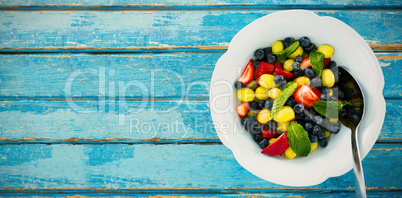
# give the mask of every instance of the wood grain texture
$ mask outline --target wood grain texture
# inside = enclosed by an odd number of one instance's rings
[[[301,191],[353,191],[354,179],[352,171],[344,175],[329,179],[323,183],[315,186],[299,188],[287,187],[266,182],[253,175],[244,169],[237,163],[229,149],[222,145],[128,145],[124,144],[112,145],[53,145],[30,144],[26,145],[4,145],[0,147],[0,185],[4,190],[16,188],[53,189],[79,189],[83,188],[111,190],[115,188],[124,190],[159,189],[199,189],[267,190],[283,192],[288,192],[293,189]],[[363,165],[365,169],[366,185],[369,190],[401,190],[402,184],[400,176],[402,169],[399,165],[402,155],[400,145],[387,144],[375,146],[363,161]],[[379,168],[393,171],[378,171]]]
[[[10,1],[2,0],[0,4],[3,8],[7,6],[24,8],[28,5],[31,7],[46,8],[59,7],[78,8],[76,7],[92,8],[115,7],[144,9],[148,8],[188,9],[219,8],[244,8],[253,9],[276,8],[303,8],[303,7],[324,9],[327,8],[357,8],[361,9],[366,8],[394,8],[400,6],[399,2],[396,0],[372,0],[368,1],[362,0],[356,0],[352,1],[344,0],[335,1],[327,0],[323,0],[319,2],[303,0],[273,0],[269,1],[259,0],[244,0],[242,1],[238,0],[232,1],[234,0],[184,0],[186,1],[178,0],[171,0],[167,1],[159,0],[150,2],[143,0],[134,0],[130,1],[126,0],[100,0],[96,1],[84,0],[77,3],[76,1],[68,0],[29,0],[31,1],[23,0],[16,0]]]
[[[275,190],[247,190],[243,189],[239,190],[233,189],[216,190],[212,189],[159,189],[155,190],[151,189],[125,190],[109,188],[85,189],[64,189],[44,190],[15,188],[11,189],[0,190],[4,197],[13,198],[18,198],[22,197],[33,196],[36,198],[49,198],[53,197],[64,198],[86,198],[95,197],[110,198],[114,197],[137,198],[184,198],[225,197],[260,198],[297,197],[295,198],[306,197],[320,198],[325,197],[338,197],[347,198],[356,197],[355,193],[351,187],[348,191],[333,191],[311,190],[299,190],[291,189],[287,192],[283,189],[279,191]],[[368,197],[373,198],[399,198],[401,193],[397,190],[391,190],[387,191],[383,189],[376,189],[368,188]]]
[[[0,56],[0,97],[5,99],[32,98],[66,98],[65,86],[70,87],[66,82],[71,82],[71,97],[76,98],[100,99],[105,98],[134,98],[138,99],[147,98],[169,98],[177,99],[181,98],[200,99],[209,99],[210,80],[216,63],[223,53],[174,53],[172,54],[113,55],[5,55]],[[402,55],[398,53],[386,54],[377,54],[385,78],[384,97],[389,98],[402,98],[402,80],[400,76],[402,72]]]
[[[237,32],[251,22],[267,14],[275,12],[275,10],[240,11],[234,10],[230,11],[133,11],[122,12],[118,11],[98,12],[83,11],[73,12],[46,11],[40,12],[20,12],[0,11],[0,52],[25,52],[44,51],[62,52],[66,51],[75,52],[84,49],[89,49],[94,52],[129,51],[149,51],[155,48],[166,51],[174,49],[198,49],[207,50],[218,46],[226,46]],[[369,43],[381,46],[391,45],[389,49],[396,50],[401,48],[392,46],[402,44],[399,29],[389,27],[398,27],[402,25],[401,18],[402,14],[398,11],[368,11],[354,10],[348,11],[333,10],[315,12],[321,16],[331,16],[341,20],[356,30]],[[372,29],[376,30],[376,34],[372,34]]]
[[[70,107],[66,102],[58,101],[14,101],[10,102],[0,102],[0,143],[6,144],[13,143],[109,143],[128,143],[145,144],[156,143],[160,144],[173,143],[220,143],[212,122],[207,101],[186,101],[181,105],[176,101],[159,101],[152,103],[155,107],[151,108],[151,102],[147,102],[144,110],[130,113],[124,110],[121,114],[119,108],[126,104],[123,102],[109,101],[105,103],[86,101],[76,102],[77,108]],[[402,118],[402,100],[391,100],[386,103],[387,112],[381,133],[378,142],[400,142],[402,138],[402,133],[400,129]],[[126,106],[132,109],[139,107],[141,102],[127,102]],[[83,109],[92,109],[92,112],[79,112]],[[123,118],[122,124],[118,121]]]

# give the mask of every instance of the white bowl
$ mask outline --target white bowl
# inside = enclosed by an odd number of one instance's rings
[[[290,10],[288,11],[281,11],[262,17],[251,23],[237,33],[230,43],[228,51],[218,60],[211,80],[210,97],[210,105],[212,117],[218,136],[225,146],[231,149],[237,161],[248,171],[265,180],[282,185],[295,186],[309,186],[319,184],[331,177],[339,176],[346,173],[353,168],[353,164],[351,148],[351,134],[349,129],[343,126],[338,134],[332,135],[326,148],[320,148],[313,152],[307,157],[299,157],[289,160],[281,156],[271,156],[260,154],[261,150],[241,124],[235,108],[240,103],[235,96],[233,84],[239,78],[249,59],[253,59],[253,53],[256,49],[271,46],[274,41],[283,39],[289,36],[296,38],[307,36],[316,44],[329,44],[334,47],[335,52],[331,59],[344,66],[355,75],[362,87],[365,98],[365,116],[360,125],[358,137],[360,145],[361,156],[364,158],[374,145],[380,133],[385,115],[385,101],[382,93],[384,85],[382,70],[372,50],[361,36],[349,26],[337,19],[330,17],[321,17],[310,11],[300,10]]]

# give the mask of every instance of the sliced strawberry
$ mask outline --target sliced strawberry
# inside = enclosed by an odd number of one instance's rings
[[[311,67],[310,58],[311,57],[307,57],[303,58],[303,60],[300,65],[300,68],[303,70],[308,67]]]
[[[280,62],[274,62],[275,72],[276,75],[283,75],[285,79],[289,79],[293,77],[293,73],[288,72],[282,69],[282,68],[279,63]]]
[[[287,132],[286,132],[281,135],[271,144],[260,152],[263,153],[267,153],[274,156],[282,154],[289,146],[289,144],[287,138]]]
[[[281,133],[279,131],[275,130],[265,129],[267,130],[263,130],[262,133],[263,138],[266,139],[274,138],[278,137]]]
[[[249,110],[249,103],[247,102],[242,102],[240,105],[235,108],[239,116],[239,117],[243,117],[246,116]]]
[[[320,97],[317,95],[320,95],[320,93],[315,93],[319,90],[315,91],[307,85],[305,84],[303,84],[299,86],[294,93],[294,98],[297,103],[301,103],[302,104],[307,108],[309,108],[313,106],[313,103],[320,100]]]
[[[274,70],[274,66],[271,64],[270,63],[261,61],[257,69],[256,74],[256,81],[258,84],[260,76],[264,74],[272,74]]]
[[[323,60],[324,66],[325,67],[329,64],[330,60],[329,58],[326,58]]]
[[[242,82],[245,85],[249,84],[253,79],[254,77],[255,70],[253,66],[253,60],[250,59],[242,75],[238,81]]]
[[[314,87],[310,87],[315,94],[320,98],[322,94],[321,93],[318,89]]]

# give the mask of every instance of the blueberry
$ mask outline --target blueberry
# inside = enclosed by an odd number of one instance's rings
[[[316,50],[316,45],[314,43],[310,43],[310,45],[306,47],[305,46],[305,51],[310,52],[314,50],[315,48]]]
[[[305,115],[304,118],[305,123],[306,122],[310,122],[311,120],[311,118],[309,116]]]
[[[318,142],[320,147],[325,148],[328,144],[328,142],[326,138],[322,138],[324,139],[320,139]]]
[[[264,54],[268,54],[272,53],[272,47],[266,47],[268,48],[263,48],[263,51],[266,53]]]
[[[295,104],[293,108],[295,113],[302,113],[304,109],[304,106],[302,104],[298,103],[296,105]]]
[[[303,72],[300,68],[293,71],[295,72],[293,73],[295,77],[299,77],[303,75]]]
[[[260,100],[259,102],[258,100],[258,105],[259,109],[260,109],[264,108],[266,101],[264,100]]]
[[[340,130],[340,124],[339,122],[335,124],[334,124],[328,121],[330,120],[326,119],[324,120],[322,125],[325,130],[331,133],[337,134]]]
[[[296,120],[298,124],[300,124],[302,126],[306,125],[305,124],[304,120]]]
[[[328,87],[324,87],[321,89],[321,93],[324,94],[329,94],[331,91],[332,90]]]
[[[244,84],[242,82],[238,81],[236,82],[235,82],[234,86],[236,89],[240,89],[244,87]]]
[[[295,40],[294,38],[290,37],[286,37],[283,41],[284,48],[286,48],[290,46]]]
[[[263,49],[257,49],[254,53],[254,55],[257,61],[258,60],[263,60],[265,57],[265,53]]]
[[[306,122],[304,125],[304,129],[309,132],[312,132],[313,126],[313,124],[309,122]]]
[[[303,61],[303,57],[299,55],[295,57],[295,61],[301,63]]]
[[[257,69],[260,63],[260,61],[256,60],[253,62],[253,66],[256,70]]]
[[[300,69],[300,63],[298,62],[294,62],[292,65],[293,70],[297,70]]]
[[[252,123],[257,122],[257,118],[255,116],[251,116],[249,119],[249,123]]]
[[[249,131],[254,134],[256,134],[261,133],[262,129],[262,125],[258,122],[257,121],[252,123],[250,121],[249,124]]]
[[[276,60],[277,58],[275,54],[273,54],[271,53],[267,55],[267,59],[268,63],[273,64]]]
[[[327,66],[326,68],[329,69],[336,67],[337,65],[335,61],[330,61]]]
[[[312,120],[315,124],[320,125],[322,124],[323,120],[323,118],[321,116],[317,115],[313,117],[312,116]]]
[[[286,81],[283,75],[276,75],[274,78],[274,82],[277,84],[286,84]]]
[[[277,128],[277,122],[276,122],[273,120],[269,121],[267,124],[266,122],[266,127],[267,125],[268,129],[272,130],[276,130]]]
[[[320,99],[324,101],[328,101],[330,98],[331,97],[327,94],[322,94],[320,98]]]
[[[261,149],[263,149],[267,147],[269,143],[270,142],[266,139],[264,139],[258,143]]]
[[[322,86],[322,82],[320,76],[317,76],[313,78],[310,80],[310,85],[309,85],[310,87],[321,88]]]
[[[242,117],[241,119],[241,123],[242,125],[246,125],[249,119],[248,117]]]
[[[312,130],[312,134],[317,135],[322,131],[321,127],[318,125],[314,125]]]
[[[312,116],[311,117],[311,118],[315,115],[319,115],[317,111],[313,108],[309,108],[308,110],[310,114],[314,115]]]
[[[309,38],[305,36],[303,37],[302,37],[299,39],[300,45],[302,48],[305,48],[309,46],[311,42]]]
[[[263,140],[262,134],[260,133],[258,134],[254,134],[253,136],[253,140],[254,138],[255,142],[259,143],[260,142]]]
[[[317,142],[318,141],[318,137],[316,135],[310,134],[310,139],[311,143]]]
[[[253,101],[249,103],[249,108],[252,110],[258,110],[259,109],[259,105],[258,102],[254,101]]]
[[[286,102],[285,101],[285,106],[288,106],[293,107],[296,103],[296,102],[293,96],[291,96],[291,98],[290,96]]]
[[[295,118],[298,120],[303,120],[304,116],[304,114],[302,113],[295,113]]]
[[[306,76],[310,78],[314,76],[314,72],[312,68],[308,67],[304,69],[304,73],[305,75]]]
[[[324,132],[326,131],[321,130],[317,135],[319,139],[321,139],[325,138],[326,133]]]
[[[264,103],[266,104],[264,105],[267,110],[271,110],[273,105],[273,101],[272,100],[268,100]]]

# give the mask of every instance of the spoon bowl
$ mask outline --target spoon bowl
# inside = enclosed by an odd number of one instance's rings
[[[351,129],[351,138],[352,152],[354,163],[354,169],[356,185],[356,191],[357,197],[366,197],[365,183],[359,148],[358,135],[358,128],[362,119],[364,116],[364,95],[362,91],[361,87],[353,75],[346,69],[342,67],[339,67],[339,84],[340,88],[344,91],[344,100],[353,102],[357,102],[352,106],[359,106],[355,109],[349,108],[344,116],[340,120],[343,125]]]

